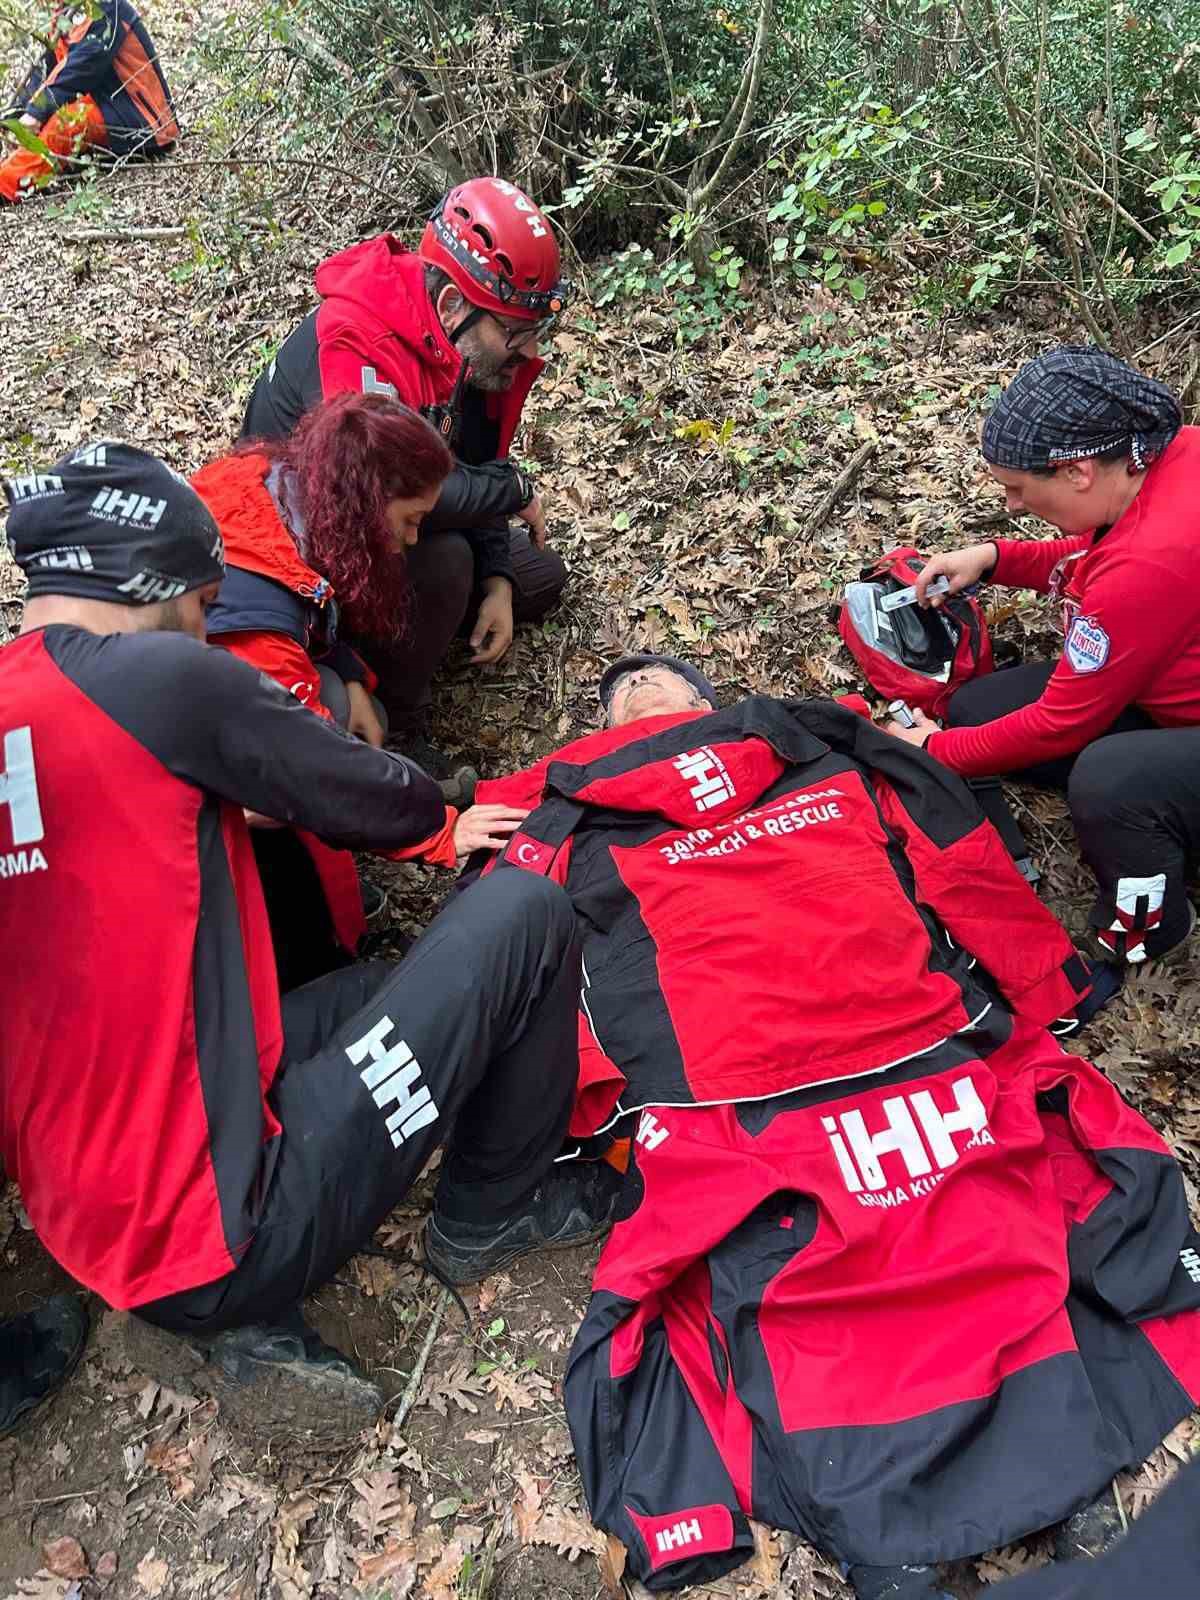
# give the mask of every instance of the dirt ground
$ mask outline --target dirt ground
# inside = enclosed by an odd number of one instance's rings
[[[594,684],[620,647],[668,647],[699,661],[723,692],[838,693],[856,681],[828,621],[831,601],[867,558],[902,539],[945,546],[1006,522],[975,461],[978,420],[996,386],[1032,349],[1075,332],[1032,301],[1021,318],[942,316],[907,299],[902,274],[880,274],[865,305],[753,283],[721,323],[694,339],[669,305],[641,303],[573,314],[535,391],[522,452],[539,479],[555,542],[574,575],[561,610],[486,674],[453,660],[438,685],[435,736],[495,772],[518,766],[594,724]],[[359,1256],[309,1309],[322,1332],[376,1373],[391,1399],[378,1428],[357,1438],[272,1437],[229,1401],[209,1398],[204,1371],[183,1347],[94,1302],[88,1355],[61,1395],[17,1438],[0,1442],[0,1593],[30,1597],[328,1600],[353,1595],[431,1600],[583,1600],[613,1592],[613,1554],[587,1520],[562,1413],[560,1377],[588,1292],[594,1249],[525,1262],[469,1294],[470,1325],[448,1305],[404,1425],[393,1425],[440,1303],[438,1287],[408,1264],[425,1207],[418,1191],[375,1242],[392,1257]],[[320,170],[218,159],[219,89],[198,52],[199,18],[144,7],[171,60],[191,131],[175,160],[85,183],[0,220],[0,472],[45,463],[88,438],[127,437],[189,471],[228,445],[256,368],[310,305],[315,262],[386,220],[358,205],[361,191]],[[1172,1142],[1196,1200],[1200,1154],[1200,992],[1197,959],[1137,979],[1081,1045]],[[764,1533],[754,1564],[706,1595],[829,1600],[848,1591],[803,1545]],[[1090,894],[1060,802],[1020,791],[1020,813],[1045,871],[1045,897],[1079,933]],[[71,1285],[26,1230],[13,1187],[0,1199],[0,1316]],[[395,932],[421,927],[450,883],[442,873],[371,865],[394,888]],[[1135,1515],[1200,1440],[1191,1421],[1120,1491]],[[1055,648],[1041,607],[1003,604],[992,622],[1030,656]],[[1044,1557],[1038,1541],[961,1567],[952,1578],[962,1596]],[[1195,352],[1147,317],[1148,366],[1178,379]],[[0,559],[0,618],[17,623],[20,585]],[[857,457],[859,467],[830,502],[829,491]]]

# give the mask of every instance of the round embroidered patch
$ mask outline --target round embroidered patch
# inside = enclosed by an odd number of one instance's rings
[[[1079,615],[1074,620],[1067,636],[1065,650],[1068,662],[1076,672],[1083,673],[1095,672],[1104,666],[1110,654],[1110,638],[1094,617]]]

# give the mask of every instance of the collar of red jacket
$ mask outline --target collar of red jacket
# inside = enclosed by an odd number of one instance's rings
[[[223,457],[201,469],[189,480],[215,517],[224,539],[226,564],[271,579],[313,603],[323,604],[334,596],[328,581],[301,558],[292,533],[283,521],[266,483],[271,464],[266,456],[252,453]]]

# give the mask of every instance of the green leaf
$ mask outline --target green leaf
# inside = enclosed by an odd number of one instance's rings
[[[1184,187],[1181,183],[1173,182],[1166,189],[1162,195],[1161,202],[1161,207],[1164,214],[1171,212],[1182,198],[1184,191]]]
[[[496,1338],[504,1332],[506,1324],[503,1318],[495,1318],[489,1325],[487,1329],[487,1337]]]
[[[1189,238],[1178,242],[1167,251],[1163,261],[1167,267],[1176,267],[1189,259],[1192,252],[1192,242]]]
[[[866,298],[867,292],[867,287],[863,279],[859,278],[851,279],[847,284],[847,288],[852,298],[856,301],[862,301]]]
[[[498,1369],[499,1363],[492,1361],[481,1361],[476,1364],[474,1371],[476,1375],[481,1377],[485,1376]]]
[[[438,1521],[457,1513],[462,1504],[462,1500],[460,1496],[449,1496],[433,1504],[430,1513],[431,1520]]]
[[[627,530],[631,524],[631,518],[627,512],[622,511],[613,516],[611,525],[614,531],[622,532]]]
[[[887,206],[885,202],[877,200],[869,203],[866,208],[868,214],[872,216],[879,216],[885,214],[887,210]]]
[[[45,142],[32,130],[26,126],[17,118],[0,119],[0,125],[24,148],[48,161],[51,165],[55,165],[53,153]]]

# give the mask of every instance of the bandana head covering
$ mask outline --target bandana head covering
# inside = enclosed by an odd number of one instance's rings
[[[982,437],[982,452],[988,464],[1015,471],[1031,471],[1102,454],[1121,445],[1139,470],[1144,469],[1167,448],[1184,422],[1179,404],[1171,390],[1097,347],[1065,345],[1037,357],[1022,366],[985,421]]]
[[[615,688],[619,679],[630,672],[647,667],[662,667],[680,676],[704,698],[715,710],[719,708],[716,690],[706,677],[690,664],[673,656],[649,653],[627,655],[619,659],[604,672],[598,687],[598,693],[603,712],[608,715]]]
[[[105,441],[72,452],[44,472],[5,480],[2,486],[10,507],[6,534],[15,559],[27,575],[29,597],[52,594],[130,605],[145,605],[173,599],[224,577],[222,537],[210,511],[188,483],[155,457],[133,446]]]

